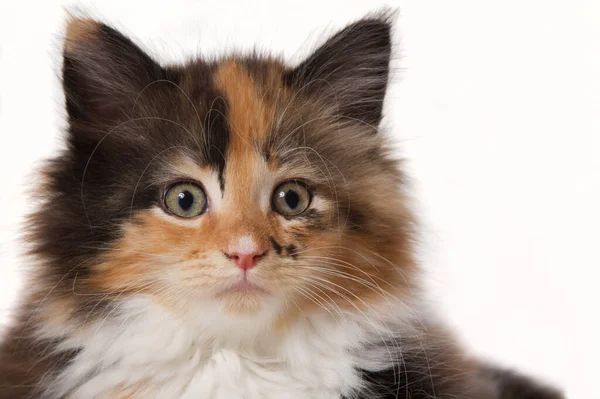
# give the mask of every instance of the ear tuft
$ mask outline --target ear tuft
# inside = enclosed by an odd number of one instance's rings
[[[379,124],[382,116],[382,107],[388,81],[391,52],[391,26],[392,14],[384,12],[360,20],[339,31],[316,50],[304,61],[285,76],[286,82],[321,98],[325,101],[338,107],[338,116],[358,120],[375,126]]]
[[[82,46],[97,38],[101,27],[100,23],[91,19],[71,17],[67,24],[65,40],[65,52],[75,51],[78,46]]]

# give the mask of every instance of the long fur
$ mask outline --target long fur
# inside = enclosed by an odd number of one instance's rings
[[[388,398],[555,399],[562,395],[524,377],[483,364],[467,356],[449,332],[420,304],[419,268],[414,258],[415,221],[408,205],[401,163],[393,158],[384,135],[378,130],[389,75],[391,14],[381,13],[365,17],[335,34],[300,64],[292,67],[276,57],[230,55],[217,60],[192,59],[183,65],[160,66],[131,40],[110,27],[90,19],[70,19],[65,40],[63,78],[68,117],[67,150],[49,161],[44,171],[43,205],[28,221],[32,269],[19,313],[0,347],[0,398]],[[164,193],[177,182],[194,183],[204,191],[208,205],[204,213],[189,219],[178,217],[166,208]],[[306,186],[308,208],[296,216],[276,212],[272,197],[276,186],[288,180]],[[228,252],[240,249],[258,260],[255,267],[241,272]],[[248,289],[238,289],[242,277]]]

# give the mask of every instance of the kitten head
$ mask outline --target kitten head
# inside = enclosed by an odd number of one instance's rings
[[[33,219],[35,252],[48,262],[42,276],[71,307],[73,316],[80,314],[90,321],[104,307],[142,296],[182,314],[197,304],[209,304],[236,318],[268,309],[274,315],[286,319],[323,307],[358,311],[386,298],[407,296],[413,268],[410,247],[411,217],[406,210],[400,172],[378,130],[387,83],[390,54],[390,21],[386,16],[372,16],[356,22],[334,35],[298,66],[290,67],[274,57],[234,56],[209,61],[198,58],[180,66],[161,66],[121,33],[94,20],[76,19],[69,22],[64,51],[63,81],[68,115],[68,150],[51,162],[47,172],[47,202]]]

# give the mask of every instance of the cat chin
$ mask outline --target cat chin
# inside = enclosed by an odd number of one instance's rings
[[[230,289],[224,292],[218,294],[218,300],[223,301],[225,310],[235,315],[246,314],[254,314],[260,311],[266,296],[268,295],[264,290],[251,288],[249,289]]]

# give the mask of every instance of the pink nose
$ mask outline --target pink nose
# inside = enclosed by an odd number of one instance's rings
[[[255,252],[249,253],[225,253],[226,256],[234,261],[239,268],[245,271],[253,268],[264,255],[266,251],[262,253]]]

